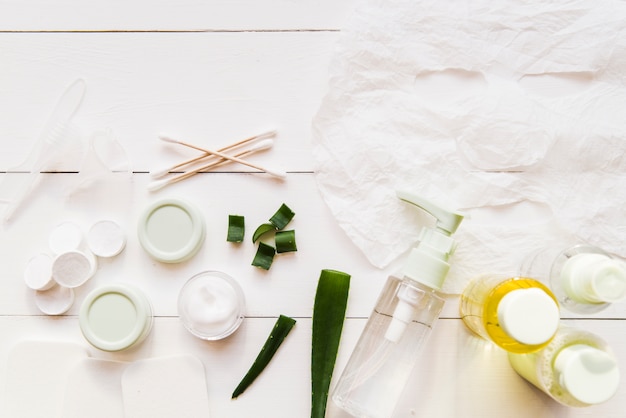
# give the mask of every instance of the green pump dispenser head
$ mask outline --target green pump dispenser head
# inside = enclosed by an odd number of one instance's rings
[[[436,228],[426,228],[422,230],[418,246],[411,251],[403,272],[404,276],[408,277],[436,290],[441,289],[450,267],[448,260],[449,255],[453,253],[456,247],[456,243],[451,237],[464,218],[462,214],[444,209],[432,202],[417,195],[403,191],[398,191],[397,196],[402,200],[412,204],[420,208],[436,218]]]

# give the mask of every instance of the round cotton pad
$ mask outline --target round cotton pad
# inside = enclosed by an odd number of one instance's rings
[[[37,290],[46,290],[50,288],[54,285],[54,281],[52,277],[52,267],[53,261],[52,257],[44,253],[42,253],[35,256],[28,261],[24,273],[24,279],[27,286],[32,289]]]
[[[119,225],[113,221],[107,220],[102,220],[93,225],[88,232],[87,237],[87,243],[89,248],[94,255],[101,257],[112,257],[117,255],[122,252],[126,244],[126,237],[123,231]]]
[[[42,312],[48,315],[59,315],[65,313],[73,304],[75,298],[73,289],[54,284],[50,289],[42,291],[36,291],[35,296],[35,304]]]
[[[77,287],[83,284],[93,276],[97,267],[97,262],[95,257],[91,253],[78,251],[68,251],[57,256],[54,261],[52,267],[52,275],[55,281],[59,284],[66,287],[73,288]]]

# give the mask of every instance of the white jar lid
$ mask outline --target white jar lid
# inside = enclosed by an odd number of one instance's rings
[[[36,255],[29,260],[24,271],[24,279],[27,286],[32,289],[37,290],[46,290],[51,288],[55,283],[52,277],[52,268],[53,260],[51,256],[45,253],[41,253]]]
[[[39,290],[35,292],[35,304],[42,312],[48,315],[59,315],[64,313],[72,307],[75,297],[73,289],[64,287],[57,284],[54,284],[50,289],[44,290]]]
[[[581,402],[589,405],[598,404],[606,401],[614,395],[618,389],[620,378],[619,368],[615,359],[605,351],[583,344],[577,344],[565,348],[557,355],[554,365],[561,386],[565,388],[572,396]]]
[[[57,283],[65,287],[74,288],[82,285],[94,275],[97,268],[97,261],[93,254],[76,250],[66,252],[58,255],[53,262],[52,267],[52,276]]]
[[[48,243],[50,248],[55,255],[70,251],[79,249],[83,241],[83,232],[79,226],[72,222],[67,221],[59,224],[52,230],[49,236]]]
[[[79,315],[80,328],[85,338],[95,347],[105,351],[119,351],[130,347],[142,341],[150,332],[153,319],[151,305],[143,293],[128,285],[118,283],[103,286],[93,290],[84,300]]]
[[[93,254],[100,257],[112,257],[117,255],[122,252],[126,244],[126,237],[121,227],[116,222],[109,220],[101,220],[92,225],[87,234],[87,245]]]
[[[542,344],[550,340],[556,332],[559,324],[559,310],[558,305],[544,290],[537,288],[529,288],[527,289],[517,289],[510,292],[503,297],[498,306],[497,314],[500,324],[505,332],[513,339],[523,344],[532,345]]]
[[[145,210],[139,221],[138,230],[139,241],[146,252],[155,259],[167,263],[176,263],[184,261],[192,257],[203,244],[205,236],[205,224],[201,213],[193,206],[187,202],[176,199],[165,199],[154,203]]]
[[[194,335],[205,340],[217,340],[227,337],[237,330],[244,318],[245,304],[245,299],[242,289],[236,281],[224,273],[216,271],[208,271],[197,274],[187,281],[179,293],[178,302],[178,312],[185,328]]]

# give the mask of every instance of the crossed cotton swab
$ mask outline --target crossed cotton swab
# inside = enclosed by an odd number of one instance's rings
[[[231,161],[254,168],[271,175],[283,179],[286,177],[286,173],[278,170],[271,170],[238,158],[252,153],[273,147],[273,140],[269,139],[260,142],[245,150],[241,151],[234,156],[224,153],[224,151],[229,151],[255,140],[262,138],[266,138],[275,134],[275,131],[269,131],[264,133],[247,138],[215,151],[199,147],[195,145],[174,139],[165,135],[159,135],[159,139],[167,142],[174,143],[198,150],[203,152],[203,155],[188,160],[166,169],[154,173],[152,177],[160,177],[167,174],[171,171],[209,157],[218,157],[217,160],[188,172],[167,179],[155,181],[148,185],[148,190],[153,191],[190,177],[200,172],[213,168],[226,162]]]
[[[170,178],[154,181],[148,185],[148,191],[155,191],[169,185],[190,177],[198,173],[215,167],[229,161],[227,158],[222,158],[188,172],[180,174]],[[266,139],[254,145],[248,149],[235,154],[234,158],[236,158],[251,154],[255,152],[271,148],[273,145],[273,139]]]
[[[159,178],[164,176],[175,170],[187,165],[197,162],[208,157],[215,157],[215,155],[210,153],[204,152],[204,154],[185,161],[168,168],[152,173],[152,178]],[[252,141],[271,137],[276,134],[276,130],[272,130],[260,134],[249,137],[224,147],[217,150],[219,152],[225,152],[239,147]]]

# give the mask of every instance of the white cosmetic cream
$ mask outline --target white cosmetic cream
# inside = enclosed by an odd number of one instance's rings
[[[240,325],[244,318],[245,304],[245,299],[242,289],[234,279],[224,273],[216,271],[206,271],[198,274],[188,280],[179,293],[178,304],[179,315],[186,329],[194,335],[205,340],[218,340],[226,337],[233,333]]]

